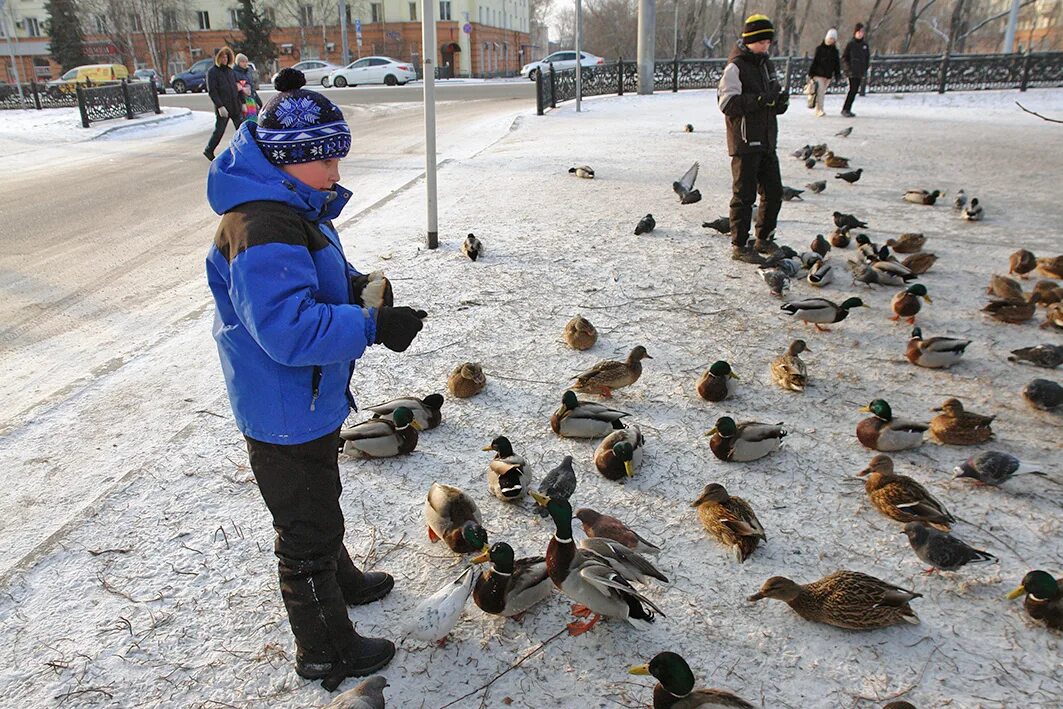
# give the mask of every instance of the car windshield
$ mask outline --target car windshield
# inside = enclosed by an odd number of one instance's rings
[[[68,71],[60,77],[64,80],[69,80],[74,79],[77,75],[78,70],[76,68]]]

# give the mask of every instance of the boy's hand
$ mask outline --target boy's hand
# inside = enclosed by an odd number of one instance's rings
[[[353,303],[368,308],[378,308],[386,306],[393,306],[394,302],[392,286],[388,280],[381,271],[376,271],[367,275],[363,274],[352,278],[353,296]]]
[[[228,112],[226,108],[224,107],[218,107],[217,109],[217,113],[219,117],[223,118],[227,118],[228,116]]]
[[[428,314],[424,311],[406,307],[393,307],[383,306],[376,311],[376,344],[382,344],[393,351],[401,352],[406,350],[423,327],[422,319]]]

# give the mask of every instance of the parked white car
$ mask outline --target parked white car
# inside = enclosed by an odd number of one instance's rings
[[[330,86],[328,77],[341,66],[320,60],[305,60],[295,64],[292,68],[302,72],[307,80],[307,84],[319,84],[326,87]],[[276,77],[276,73],[269,82],[272,84]]]
[[[372,56],[359,59],[344,67],[333,71],[329,77],[330,85],[338,88],[368,84],[403,85],[418,78],[414,65],[384,56]]]
[[[541,71],[549,71],[549,65],[553,64],[555,72],[564,69],[576,68],[576,51],[565,50],[552,53],[538,62],[534,62],[524,65],[521,70],[521,75],[533,81],[537,78],[537,73]],[[604,58],[585,52],[581,52],[581,64],[584,69],[605,63]]]

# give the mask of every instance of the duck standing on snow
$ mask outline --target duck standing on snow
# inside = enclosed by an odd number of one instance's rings
[[[491,562],[492,568],[477,577],[472,593],[474,602],[483,612],[494,615],[519,618],[529,609],[552,594],[553,586],[548,574],[545,557],[541,556],[516,559],[512,547],[504,542],[497,542],[472,560],[473,564]]]
[[[828,168],[843,169],[850,167],[848,158],[835,155],[832,151],[827,151],[824,156],[824,163]]]
[[[483,549],[487,543],[487,533],[482,526],[482,516],[475,502],[468,495],[458,488],[440,483],[433,483],[427,495],[424,510],[429,540],[434,543],[442,539],[453,552],[461,554],[475,552]]]
[[[1013,274],[1017,275],[1021,278],[1026,278],[1028,273],[1032,272],[1037,266],[1037,258],[1033,253],[1025,249],[1020,249],[1009,256],[1009,275]]]
[[[983,208],[979,202],[978,198],[972,198],[967,206],[962,211],[962,216],[965,221],[981,221],[984,216]]]
[[[914,327],[906,349],[906,358],[915,365],[927,368],[948,368],[960,361],[971,341],[962,339],[939,336],[924,339],[920,327]]]
[[[759,459],[779,449],[782,444],[782,440],[787,434],[780,424],[772,425],[751,421],[738,424],[730,417],[722,417],[717,420],[715,427],[705,434],[711,436],[710,447],[715,456],[722,461],[747,462]]]
[[[1040,570],[1035,570],[1026,574],[1019,586],[1007,595],[1008,600],[1013,600],[1025,595],[1024,607],[1030,617],[1043,623],[1050,628],[1063,631],[1063,578],[1054,578],[1047,572]]]
[[[620,411],[599,403],[579,400],[574,392],[567,391],[563,394],[561,405],[551,416],[551,429],[558,435],[569,438],[600,438],[625,427],[622,419],[630,415],[626,412]]]
[[[578,350],[586,350],[594,346],[597,340],[597,332],[594,326],[586,319],[582,315],[577,315],[567,323],[564,329],[564,339],[567,345],[572,348]]]
[[[1014,279],[996,274],[993,274],[986,290],[987,295],[992,295],[999,299],[1012,302],[1024,302],[1028,299],[1020,283]]]
[[[648,541],[616,517],[600,513],[590,508],[580,508],[575,511],[574,517],[580,520],[584,531],[589,538],[604,538],[613,540],[641,554],[659,554],[662,548]]]
[[[735,382],[740,378],[733,371],[728,362],[721,360],[715,362],[697,380],[696,389],[700,397],[711,402],[717,402],[725,400],[733,395],[736,387]]]
[[[764,530],[748,502],[742,498],[729,495],[724,486],[717,483],[711,483],[705,487],[701,494],[690,506],[697,509],[699,518],[707,531],[719,541],[731,550],[739,563],[744,562],[753,552],[761,541],[766,541],[766,535]]]
[[[791,342],[786,352],[772,360],[770,369],[773,381],[782,388],[789,390],[803,392],[807,383],[807,367],[799,355],[803,352],[810,351],[804,340],[798,339]]]
[[[932,437],[941,443],[953,445],[975,445],[992,439],[993,433],[991,425],[996,416],[985,416],[965,410],[959,399],[949,398],[939,407],[933,410],[941,413],[930,421],[930,432]]]
[[[573,377],[576,383],[572,388],[578,391],[589,391],[596,392],[607,398],[612,397],[612,390],[628,386],[638,381],[642,373],[641,359],[652,359],[645,347],[639,345],[632,349],[625,361],[606,360],[598,363],[591,368]]]
[[[382,458],[410,454],[416,447],[419,436],[418,432],[422,427],[415,419],[413,412],[405,406],[399,406],[393,411],[391,419],[375,418],[341,430],[340,437],[344,442],[343,452],[350,456],[360,458]]]
[[[930,573],[935,570],[954,571],[969,563],[990,562],[998,560],[995,556],[984,551],[976,549],[948,533],[943,532],[918,522],[908,522],[902,531],[908,538],[911,547],[920,559],[931,566],[926,573]]]
[[[488,486],[490,491],[495,497],[504,502],[511,502],[521,499],[526,493],[531,480],[530,467],[522,456],[515,454],[510,440],[504,436],[498,436],[482,449],[488,451],[492,450],[496,452],[494,459],[490,462],[488,472]]]
[[[866,476],[865,491],[872,505],[885,516],[905,523],[915,521],[923,522],[947,532],[955,519],[947,509],[920,484],[912,478],[895,473],[892,459],[885,455],[876,455],[865,469],[859,472],[859,476]]]
[[[890,452],[915,448],[922,444],[924,432],[929,428],[928,424],[920,423],[894,418],[890,405],[884,399],[875,399],[869,405],[862,407],[859,411],[872,413],[874,415],[860,421],[857,426],[856,435],[861,444],[870,449],[886,452]]]
[[[909,256],[902,261],[902,265],[915,275],[921,275],[930,270],[930,269],[938,259],[936,254],[928,252],[919,252]]]
[[[595,176],[595,172],[591,167],[584,165],[569,167],[568,172],[579,178],[588,179],[593,179]]]
[[[904,233],[895,239],[891,238],[886,241],[886,245],[892,249],[897,253],[906,254],[911,254],[920,251],[926,242],[926,238],[924,234],[920,233]]]
[[[422,399],[412,396],[395,399],[363,409],[373,414],[373,418],[380,418],[394,421],[394,415],[396,410],[401,407],[405,407],[411,411],[417,424],[424,430],[434,429],[441,424],[441,408],[444,402],[443,396],[439,394],[431,394]]]
[[[805,322],[811,323],[820,331],[831,331],[822,324],[840,322],[848,316],[851,309],[858,307],[867,307],[860,298],[854,297],[844,301],[839,305],[825,298],[811,298],[784,303],[780,309]]]
[[[909,324],[914,324],[916,315],[921,311],[920,297],[928,303],[933,303],[924,285],[918,283],[908,287],[905,291],[899,292],[892,298],[891,305],[894,315],[889,318],[896,321],[903,317],[907,320]]]
[[[799,584],[785,577],[778,576],[767,579],[759,592],[749,597],[750,603],[766,598],[785,601],[803,619],[853,630],[871,630],[905,623],[916,624],[920,622],[908,603],[922,595],[859,572],[841,570],[812,583]]]
[[[484,253],[484,249],[480,240],[474,234],[469,233],[463,242],[461,248],[462,252],[471,260],[475,262]]]
[[[404,623],[407,633],[420,640],[437,643],[440,647],[444,645],[447,637],[457,623],[472,590],[473,584],[477,576],[473,567],[469,566],[453,581],[445,585],[418,605]]]
[[[448,389],[452,396],[459,398],[469,398],[481,392],[486,384],[486,378],[480,363],[465,362],[458,365],[451,373],[448,378]]]
[[[1012,455],[997,451],[986,451],[971,457],[953,470],[954,478],[970,478],[987,485],[998,486],[1015,475],[1026,474],[1045,476],[1039,465],[1022,463],[1019,459]]]
[[[645,440],[638,427],[633,425],[629,428],[614,431],[601,441],[595,452],[594,457],[595,466],[600,473],[609,480],[620,481],[634,476],[636,469],[641,462]]]
[[[738,709],[755,709],[755,706],[727,690],[708,688],[695,689],[695,678],[688,664],[680,655],[670,652],[660,652],[647,664],[631,667],[629,673],[633,675],[653,675],[658,681],[653,690],[653,709],[708,709],[715,707]]]

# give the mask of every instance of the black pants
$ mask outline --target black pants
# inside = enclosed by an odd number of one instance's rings
[[[216,115],[215,127],[206,147],[207,152],[213,153],[220,143],[228,123],[231,120],[235,128],[238,129],[242,120],[239,113],[234,113],[230,111],[228,117],[222,117],[217,114],[217,109],[215,109]]]
[[[777,218],[782,204],[782,184],[778,157],[774,151],[749,153],[732,157],[733,195],[730,205],[730,219],[732,243],[744,247],[750,234],[753,206],[759,192],[760,198],[756,221],[756,237],[763,239],[771,238],[777,224]]]
[[[849,77],[849,88],[843,107],[843,111],[847,112],[851,111],[853,103],[860,89],[863,77]]]
[[[339,502],[341,491],[338,462],[339,429],[323,437],[299,445],[281,445],[246,439],[250,463],[263,498],[273,518],[281,593],[296,640],[298,658],[303,662],[331,662],[339,658],[357,637],[347,614],[344,597],[356,593],[362,584],[362,572],[355,567],[343,543],[344,521]]]

